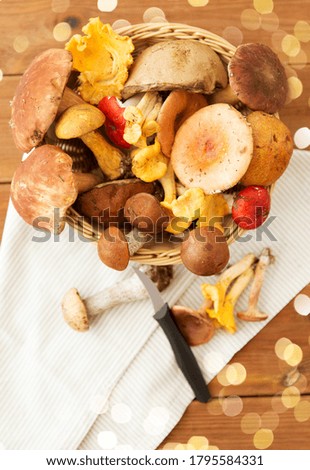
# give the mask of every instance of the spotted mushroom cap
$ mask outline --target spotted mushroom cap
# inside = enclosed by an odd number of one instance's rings
[[[12,103],[11,119],[10,123],[15,144],[22,151],[27,152],[40,143],[48,129],[54,120],[67,82],[72,69],[72,57],[70,52],[60,49],[48,49],[36,57],[31,63],[21,78],[16,90]]]
[[[30,154],[25,161],[21,162],[14,175],[11,186],[11,196],[13,204],[19,214],[27,223],[55,233],[60,233],[64,227],[64,217],[67,210],[76,200],[78,193],[74,180],[72,169],[72,158],[64,152],[58,147],[50,145],[44,145],[35,149]]]

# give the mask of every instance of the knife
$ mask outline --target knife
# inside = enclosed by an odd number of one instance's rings
[[[196,359],[190,347],[185,340],[173,318],[168,304],[162,298],[157,288],[147,275],[142,272],[133,266],[133,269],[144,285],[152,301],[155,312],[154,318],[160,325],[169,341],[175,356],[178,365],[194,393],[196,398],[199,402],[206,403],[212,398]]]

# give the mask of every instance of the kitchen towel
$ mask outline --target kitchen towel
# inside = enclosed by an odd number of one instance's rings
[[[133,274],[130,268],[121,274],[110,270],[99,262],[94,244],[81,241],[69,226],[59,237],[51,236],[49,240],[43,242],[42,235],[24,223],[10,204],[1,247],[0,286],[1,345],[0,368],[1,391],[0,400],[0,441],[6,449],[69,449],[156,448],[178,421],[193,398],[192,392],[176,365],[168,342],[152,316],[153,310],[149,300],[120,305],[96,319],[89,332],[82,335],[73,331],[63,322],[60,305],[63,294],[71,287],[78,288],[82,297],[86,297],[122,279],[126,281]],[[244,254],[253,251],[258,255],[264,246],[270,246],[277,261],[268,269],[260,300],[260,308],[269,313],[269,321],[310,281],[308,262],[310,249],[307,239],[310,231],[309,209],[307,196],[310,178],[310,152],[295,151],[289,168],[277,184],[272,199],[272,211],[265,227],[249,232],[231,247],[231,262],[240,259]],[[192,348],[209,382],[236,353],[269,322],[251,323],[237,321],[238,331],[234,336],[219,330],[209,344]],[[175,271],[175,279],[162,295],[170,304],[181,303],[196,308],[201,302],[200,284],[207,279],[194,276],[179,265]],[[246,305],[246,299],[243,295],[238,304],[241,309]]]

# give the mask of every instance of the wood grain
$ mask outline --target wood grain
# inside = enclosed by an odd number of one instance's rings
[[[256,413],[261,416],[263,413],[272,411],[271,402],[271,397],[259,397],[255,398],[242,398],[243,407],[242,412],[236,416],[232,417],[225,416],[224,414],[213,416],[210,412],[215,400],[218,407],[222,407],[218,399],[214,399],[210,404],[201,404],[197,402],[192,403],[183,416],[181,420],[160,446],[161,449],[168,443],[179,443],[186,444],[189,439],[193,436],[204,436],[209,440],[209,444],[225,450],[241,449],[255,449],[253,442],[254,434],[245,434],[241,428],[241,420],[248,413]],[[273,432],[274,436],[274,440],[269,449],[309,449],[310,435],[310,431],[309,420],[302,422],[296,422],[293,409],[289,409],[283,413],[279,414],[279,424]],[[310,402],[310,396],[301,398]]]

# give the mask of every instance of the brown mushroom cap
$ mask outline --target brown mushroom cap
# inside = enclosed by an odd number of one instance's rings
[[[62,219],[65,215],[66,211],[74,202],[78,194],[72,171],[72,159],[58,147],[50,145],[44,145],[37,148],[29,155],[25,161],[21,162],[14,175],[11,186],[11,196],[13,204],[18,213],[27,223],[59,234],[63,229],[65,224]]]
[[[23,75],[16,90],[12,103],[11,124],[13,136],[16,146],[22,151],[27,152],[40,143],[48,129],[54,120],[62,97],[63,92],[72,69],[72,57],[70,52],[60,49],[50,49],[45,51],[36,57],[29,66]]]
[[[226,239],[221,231],[216,228],[207,226],[203,226],[191,230],[187,239],[182,242],[181,249],[181,259],[186,268],[195,274],[202,276],[211,276],[223,270],[229,260],[229,250]]]
[[[120,229],[115,226],[110,226],[102,232],[101,236],[98,242],[98,253],[99,257],[104,264],[109,267],[116,270],[120,271],[125,270],[128,265],[130,257],[129,249],[127,241],[124,234]]]
[[[267,45],[256,43],[249,43],[238,46],[234,55],[228,65],[228,69],[230,86],[241,102],[254,110],[258,110],[270,113],[274,113],[282,107],[285,103],[288,89],[287,80],[284,68],[278,57]]]
[[[178,305],[174,305],[171,309],[172,314],[177,325],[183,336],[189,345],[195,346],[206,343],[211,339],[214,334],[215,330],[214,324],[211,319],[206,316],[204,317],[190,308],[184,306]]]
[[[124,179],[105,183],[98,185],[91,190],[80,195],[77,200],[75,206],[79,213],[90,218],[97,218],[99,222],[104,224],[113,222],[120,223],[124,222],[124,218],[123,209],[127,200],[137,193],[154,193],[155,189],[154,183],[147,183],[137,179]]]
[[[169,222],[169,217],[164,209],[156,197],[147,193],[138,193],[128,199],[125,205],[124,210],[125,217],[130,221],[130,223],[140,231],[153,234],[158,233],[168,226]]]
[[[226,87],[227,83],[227,73],[224,66],[219,57],[208,45],[192,40],[186,40],[171,40],[159,42],[145,49],[138,57],[131,68],[129,78],[126,83],[122,92],[122,97],[126,99],[135,94],[141,92],[160,90],[184,89],[192,92],[209,94],[213,92],[216,87]]]

